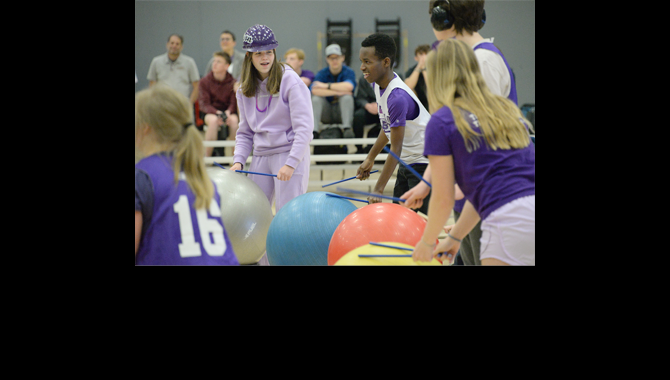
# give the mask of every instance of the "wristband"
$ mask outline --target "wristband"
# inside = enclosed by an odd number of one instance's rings
[[[460,243],[463,241],[454,237],[449,233],[448,232],[447,236],[452,239]]]
[[[328,83],[328,88],[330,91],[331,87],[331,83]]]

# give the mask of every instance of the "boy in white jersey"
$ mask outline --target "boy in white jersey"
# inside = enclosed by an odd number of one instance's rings
[[[357,170],[357,178],[364,180],[368,178],[376,157],[390,140],[390,150],[418,173],[423,174],[429,161],[423,154],[425,129],[430,116],[414,93],[392,69],[396,52],[395,42],[388,34],[376,33],[369,36],[362,42],[359,56],[361,63],[361,69],[367,82],[372,84],[375,93],[382,130],[366,158]],[[420,179],[403,166],[399,166],[393,195],[398,197],[419,183]],[[381,195],[398,162],[395,158],[389,155],[372,192]],[[367,197],[370,203],[380,202],[381,198]],[[427,201],[417,210],[427,213]]]

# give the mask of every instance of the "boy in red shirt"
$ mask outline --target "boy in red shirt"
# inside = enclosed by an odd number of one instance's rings
[[[205,141],[216,141],[220,127],[227,125],[229,129],[228,140],[235,140],[236,134],[239,124],[239,119],[237,115],[237,103],[234,88],[235,80],[227,71],[231,61],[230,56],[226,53],[222,51],[214,53],[214,59],[212,65],[212,71],[200,80],[199,91],[199,105],[201,112],[205,114],[204,121],[207,128],[205,132]],[[207,147],[205,152],[207,157],[212,156],[213,147]]]

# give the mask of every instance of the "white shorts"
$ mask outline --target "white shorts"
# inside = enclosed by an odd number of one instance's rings
[[[482,235],[481,240],[480,259],[495,258],[511,265],[535,265],[535,195],[516,199],[493,211],[481,224]]]

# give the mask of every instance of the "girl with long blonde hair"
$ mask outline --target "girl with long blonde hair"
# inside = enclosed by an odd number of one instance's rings
[[[514,75],[508,62],[502,52],[494,43],[494,37],[485,38],[479,33],[486,21],[485,0],[430,0],[428,11],[433,31],[437,39],[431,47],[435,50],[441,41],[454,38],[468,44],[475,52],[483,77],[492,93],[506,97],[518,105],[516,86]],[[480,221],[462,241],[456,262],[466,265],[482,265],[479,256],[480,249],[479,242],[482,234]],[[422,182],[400,197],[408,200],[404,205],[411,208],[420,207],[430,192],[430,188]],[[459,218],[463,208],[465,201],[457,185],[456,190],[457,196],[453,211],[455,220]],[[424,178],[430,182],[430,166],[425,171]]]
[[[204,148],[201,135],[193,123],[193,108],[186,96],[161,83],[136,93],[135,104],[135,147],[143,158],[135,164],[135,265],[239,265],[221,219],[220,199],[214,184],[207,174],[204,161]]]
[[[424,154],[428,157],[432,171],[432,191],[429,205],[428,222],[422,239],[417,245],[413,254],[415,260],[430,261],[434,255],[444,252],[454,258],[459,248],[461,239],[481,220],[482,235],[480,256],[482,265],[535,265],[535,151],[529,135],[530,122],[524,118],[519,108],[507,98],[491,93],[482,77],[479,64],[471,47],[457,39],[448,39],[439,44],[436,51],[431,51],[426,58],[428,99],[432,115],[426,129]],[[466,199],[462,214],[445,239],[436,246],[428,243],[435,241],[454,205],[454,183],[458,184]]]

